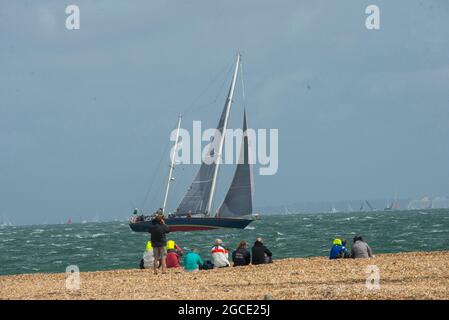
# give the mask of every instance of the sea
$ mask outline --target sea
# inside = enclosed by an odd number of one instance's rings
[[[211,231],[177,232],[168,235],[186,250],[194,247],[198,248],[204,260],[210,259],[209,251],[216,238],[220,238],[229,249],[235,248],[240,240],[246,240],[251,246],[257,237],[262,237],[266,245],[273,253],[273,259],[319,256],[328,256],[333,238],[338,237],[347,239],[350,247],[354,235],[362,235],[372,248],[374,253],[394,253],[401,252],[449,250],[449,208],[415,211],[401,211],[336,213],[273,215],[263,215],[243,230],[221,229]],[[69,266],[77,266],[81,272],[117,269],[127,269],[138,268],[149,234],[132,232],[126,220],[115,222],[102,222],[44,225],[14,226],[0,227],[0,275],[6,275],[30,273],[54,273],[65,272]]]

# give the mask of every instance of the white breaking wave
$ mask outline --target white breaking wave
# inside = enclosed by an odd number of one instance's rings
[[[104,236],[107,234],[103,233],[96,233],[98,234],[94,234],[93,233],[92,238],[102,237],[100,236]]]

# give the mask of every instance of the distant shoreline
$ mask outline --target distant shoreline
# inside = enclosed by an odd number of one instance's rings
[[[265,209],[268,207],[262,207],[255,210],[263,220],[263,217],[300,215],[323,215],[321,214],[335,215],[336,213],[329,212],[329,209],[323,208],[320,210],[312,210],[308,211],[293,206],[274,206],[270,209]],[[75,220],[70,224],[62,222],[58,222],[38,223],[34,222],[27,224],[12,224],[8,226],[4,226],[0,225],[0,230],[4,230],[8,228],[21,227],[57,226],[62,226],[69,227],[75,225],[83,225],[95,223],[123,223],[128,224],[129,222],[128,218],[115,219],[114,218],[96,221],[87,221],[83,222]],[[376,213],[389,214],[394,213],[421,212],[428,213],[446,211],[449,213],[449,208],[445,208],[409,209],[405,208],[392,210],[384,210],[383,208],[379,208],[372,210],[356,210],[350,211],[337,208],[339,214],[363,214]],[[284,212],[286,207],[289,212]]]
[[[151,270],[127,269],[106,271],[80,272],[80,289],[71,291],[66,288],[66,273],[42,273],[0,276],[0,299],[237,299],[244,300],[261,299],[268,294],[275,299],[443,299],[449,299],[449,251],[433,251],[431,252],[415,252],[388,254],[379,254],[373,259],[347,259],[332,261],[324,257],[276,259],[273,264],[202,271],[195,273],[187,273],[180,269],[171,269],[164,275],[153,275]],[[379,271],[379,289],[368,289],[366,285],[369,266],[376,266]]]

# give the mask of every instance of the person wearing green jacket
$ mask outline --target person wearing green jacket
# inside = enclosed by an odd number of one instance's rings
[[[184,256],[184,265],[185,271],[190,272],[200,271],[199,270],[200,266],[202,266],[203,262],[201,258],[198,253],[198,249],[194,248]]]

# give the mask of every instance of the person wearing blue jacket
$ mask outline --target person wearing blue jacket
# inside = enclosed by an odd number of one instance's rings
[[[344,258],[348,256],[348,252],[347,248],[343,245],[342,240],[337,238],[338,239],[334,239],[332,248],[331,249],[329,259],[337,259]]]
[[[184,265],[185,271],[190,272],[200,271],[199,270],[199,269],[203,264],[203,262],[201,258],[198,253],[198,249],[194,248],[184,256]]]

